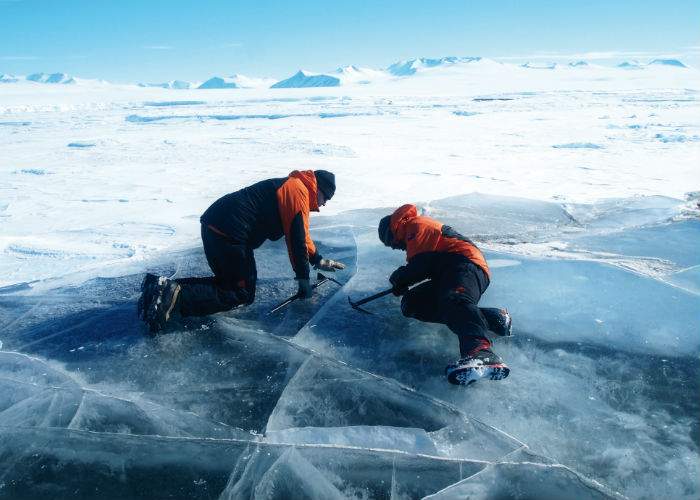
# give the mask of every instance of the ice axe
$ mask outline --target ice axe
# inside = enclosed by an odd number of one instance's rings
[[[334,279],[326,276],[319,272],[316,278],[317,282],[313,284],[311,288],[314,289],[329,281],[335,283],[340,286],[343,284]],[[272,314],[277,311],[296,300],[300,297],[298,291],[296,294],[290,297],[284,301],[268,312],[268,315]]]
[[[353,309],[368,314],[375,314],[360,307],[362,305],[372,301],[390,294],[394,291],[393,287],[386,290],[380,292],[373,295],[357,301],[354,303],[348,295],[348,301]]]

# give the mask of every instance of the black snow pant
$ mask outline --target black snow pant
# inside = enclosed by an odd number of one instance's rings
[[[231,309],[242,304],[250,304],[254,301],[257,276],[256,265],[252,248],[244,244],[240,244],[214,232],[205,225],[202,225],[201,233],[204,250],[207,261],[214,274],[213,277],[175,279],[181,287],[177,307],[182,316],[203,316]]]
[[[401,307],[403,315],[423,321],[444,324],[458,336],[461,358],[491,345],[486,336],[489,326],[486,318],[477,305],[489,284],[489,278],[482,269],[464,257],[452,259],[443,269],[439,275],[407,292],[402,298]]]

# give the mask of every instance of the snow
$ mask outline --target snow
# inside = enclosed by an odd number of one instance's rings
[[[414,59],[395,66],[398,75],[350,65],[330,73],[340,86],[268,89],[260,82],[224,89],[160,88],[79,80],[73,85],[38,84],[19,77],[0,86],[0,353],[0,496],[128,498],[135,490],[149,497],[394,498],[534,497],[539,498],[697,498],[700,491],[698,445],[700,322],[699,194],[700,75],[696,69],[649,63],[641,71],[561,65],[545,72],[478,58]],[[349,264],[334,276],[344,285],[324,284],[309,302],[296,302],[272,316],[266,312],[296,291],[283,242],[267,243],[255,252],[260,274],[255,304],[211,317],[177,320],[167,334],[149,338],[134,313],[140,282],[146,270],[177,278],[210,274],[199,241],[199,216],[212,199],[263,178],[282,176],[297,168],[323,168],[336,172],[338,192],[320,214],[312,215],[312,234],[322,254]],[[508,379],[459,389],[444,382],[444,367],[457,356],[457,340],[446,328],[404,318],[393,295],[366,305],[375,315],[357,314],[346,302],[382,291],[404,254],[384,248],[375,236],[378,219],[406,201],[473,238],[486,253],[494,278],[480,305],[508,307],[514,319],[514,337],[494,339],[494,349],[513,369]]]

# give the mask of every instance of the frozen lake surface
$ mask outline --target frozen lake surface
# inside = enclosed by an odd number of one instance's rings
[[[0,85],[0,435],[0,498],[109,498],[597,498],[697,498],[700,493],[700,307],[699,200],[700,128],[698,72],[667,68],[651,73],[589,68],[532,76],[534,69],[509,69],[511,78],[495,78],[502,69],[481,67],[482,74],[466,67],[375,84],[323,89],[175,90],[122,87],[54,87],[22,83]],[[267,243],[256,252],[260,278],[255,305],[210,317],[177,321],[166,334],[150,338],[135,313],[140,281],[147,270],[175,277],[210,274],[198,241],[198,217],[213,199],[261,178],[282,176],[297,168],[331,170],[337,174],[338,192],[325,211],[312,217],[312,234],[322,253],[349,264],[335,276],[344,285],[323,284],[314,298],[269,316],[269,309],[296,291],[283,243]],[[374,315],[358,314],[346,302],[381,291],[404,256],[383,247],[376,237],[377,220],[403,202],[416,202],[424,212],[471,236],[486,253],[494,278],[480,305],[509,307],[514,319],[514,337],[495,339],[495,349],[513,369],[508,379],[464,388],[447,385],[443,368],[457,356],[457,339],[444,327],[404,319],[393,295],[367,305]]]

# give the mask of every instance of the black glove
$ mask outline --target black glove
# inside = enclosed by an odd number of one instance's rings
[[[307,299],[311,297],[313,289],[312,289],[309,278],[297,278],[298,284],[298,290],[297,297],[303,299]]]
[[[403,279],[403,277],[405,266],[402,266],[398,268],[390,275],[389,280],[391,284],[396,286],[405,285],[405,283]]]
[[[390,275],[389,280],[393,287],[392,293],[396,296],[400,296],[408,291],[408,285],[402,282],[402,276],[404,267],[402,266],[397,269]]]

